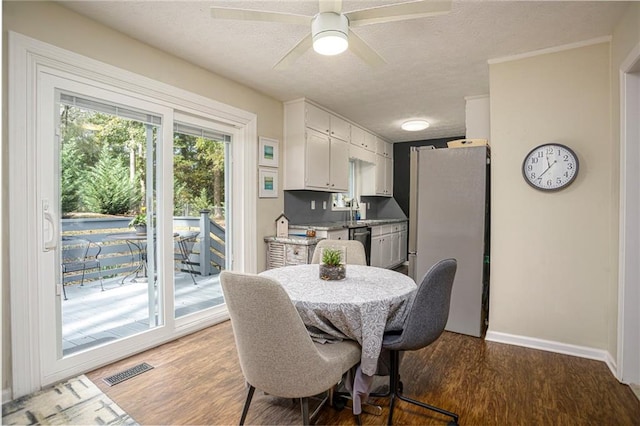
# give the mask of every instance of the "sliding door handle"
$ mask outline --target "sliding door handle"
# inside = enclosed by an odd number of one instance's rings
[[[58,226],[57,219],[51,210],[48,200],[42,200],[42,233],[43,251],[46,252],[56,249],[58,238]]]

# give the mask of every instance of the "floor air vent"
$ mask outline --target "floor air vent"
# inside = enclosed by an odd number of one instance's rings
[[[154,368],[154,367],[146,363],[141,364],[137,365],[130,368],[121,372],[105,378],[103,378],[103,381],[110,386],[112,386],[119,383],[150,370]]]

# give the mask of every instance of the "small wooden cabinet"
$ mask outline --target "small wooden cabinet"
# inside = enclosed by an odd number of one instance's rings
[[[266,269],[271,269],[279,267],[304,264],[310,264],[318,239],[314,238],[280,238],[271,236],[264,239],[267,244],[266,261]]]

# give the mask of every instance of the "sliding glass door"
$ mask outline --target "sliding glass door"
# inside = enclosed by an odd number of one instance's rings
[[[39,265],[44,306],[41,334],[44,344],[41,348],[45,375],[59,375],[79,362],[95,363],[95,357],[110,353],[115,358],[179,333],[180,326],[211,318],[212,309],[223,304],[218,275],[227,268],[230,194],[227,190],[232,129],[206,119],[60,77],[48,76],[41,81],[39,113],[44,119],[39,126],[38,151],[39,188],[43,218],[43,262]]]

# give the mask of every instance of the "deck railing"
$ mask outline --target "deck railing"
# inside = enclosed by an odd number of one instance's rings
[[[101,266],[101,273],[103,277],[114,276],[131,273],[139,264],[138,258],[139,253],[123,240],[109,240],[108,235],[118,233],[133,232],[129,225],[131,217],[114,217],[112,218],[96,218],[62,219],[62,235],[67,236],[72,236],[89,240],[100,245],[101,249],[99,258]],[[224,227],[209,217],[210,210],[202,210],[199,217],[173,217],[173,227],[175,232],[188,231],[198,231],[199,235],[193,249],[190,260],[196,273],[205,276],[216,274],[224,269],[226,254],[226,233]],[[81,274],[65,274],[64,283],[80,282]],[[86,272],[85,280],[98,279],[98,271],[94,269]]]

